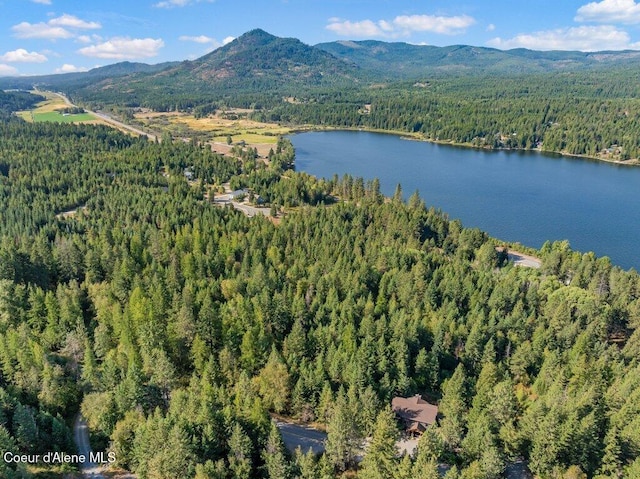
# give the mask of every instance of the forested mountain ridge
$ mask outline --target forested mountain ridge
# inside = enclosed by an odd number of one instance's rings
[[[310,85],[328,85],[345,79],[374,82],[392,79],[419,80],[431,75],[440,76],[474,74],[508,75],[530,73],[585,71],[611,68],[616,69],[640,66],[640,52],[634,50],[589,52],[569,51],[539,51],[524,49],[503,50],[467,45],[437,46],[368,40],[360,41],[336,41],[309,46],[294,38],[279,38],[260,29],[255,29],[195,60],[148,65],[143,63],[122,62],[93,69],[87,72],[0,79],[1,88],[27,88],[35,84],[48,88],[78,88],[100,80],[131,75],[135,85],[141,80],[139,73],[146,74],[151,82],[165,69],[164,75],[183,77],[192,85],[193,79],[211,85],[241,76],[254,87],[259,86],[253,77],[279,78],[281,83],[306,81]],[[197,78],[187,78],[190,74]]]
[[[522,49],[504,51],[488,48],[464,46],[439,47],[370,41],[326,43],[313,47],[291,38],[279,38],[256,28],[197,60],[181,62],[158,71],[120,76],[129,66],[115,68],[119,76],[91,78],[83,75],[104,75],[109,69],[75,75],[50,86],[65,93],[73,100],[96,110],[111,106],[131,117],[138,108],[193,113],[198,116],[224,108],[252,109],[255,119],[294,126],[307,125],[354,128],[367,128],[410,133],[425,139],[485,148],[532,149],[598,158],[610,161],[636,162],[640,156],[640,142],[636,133],[640,124],[640,90],[635,78],[640,62],[640,53],[633,51],[609,52],[540,52]],[[47,76],[22,79],[3,79],[0,84],[9,86],[14,82],[36,82]]]
[[[68,423],[80,406],[96,436],[117,455],[117,463],[144,478],[333,478],[354,467],[364,437],[372,437],[366,458],[357,474],[364,479],[436,478],[439,462],[453,466],[446,479],[500,478],[507,463],[523,457],[540,478],[634,478],[640,470],[640,276],[611,265],[607,259],[571,251],[566,243],[547,244],[539,251],[544,263],[539,271],[504,265],[491,238],[425,206],[417,194],[404,203],[401,191],[388,200],[380,195],[378,182],[347,177],[323,181],[287,169],[291,162],[275,161],[269,165],[217,155],[196,142],[153,143],[102,127],[28,123],[6,117],[0,123],[0,398],[0,449],[34,454],[49,449],[72,451]],[[393,395],[423,394],[439,404],[441,423],[423,436],[415,458],[395,456],[394,443],[397,430],[387,407]],[[276,223],[215,206],[204,197],[208,185],[228,181],[250,182],[256,194],[298,207]],[[327,453],[319,458],[302,452],[289,457],[269,416],[270,411],[327,424]],[[8,479],[29,476],[22,466],[0,462],[0,474]],[[65,218],[55,214],[80,204],[87,207]],[[185,167],[195,172],[192,185],[184,176]],[[23,106],[23,97],[11,102]]]
[[[278,77],[280,81],[303,81],[311,85],[322,82],[322,77],[327,77],[329,82],[335,81],[335,77],[344,77],[354,81],[357,70],[352,66],[336,61],[335,57],[323,51],[307,45],[294,38],[281,38],[271,35],[259,28],[246,33],[229,43],[198,59],[190,64],[192,74],[205,81],[210,79],[217,80],[232,77],[245,78],[271,76]]]
[[[10,77],[0,78],[0,87],[7,89],[20,89],[29,90],[35,87],[37,88],[58,91],[63,90],[67,91],[84,87],[90,84],[109,78],[115,78],[142,73],[153,73],[170,67],[178,62],[168,62],[151,65],[143,63],[125,61],[101,67],[97,67],[85,72],[78,72],[36,76],[20,77]]]
[[[174,106],[184,100],[184,108],[230,95],[243,94],[255,98],[263,95],[268,98],[270,94],[281,95],[286,92],[322,88],[338,88],[358,83],[362,75],[358,68],[334,57],[328,53],[307,45],[296,39],[275,37],[259,29],[246,33],[227,44],[193,61],[185,61],[156,73],[104,80],[77,90],[71,90],[71,94],[90,101],[105,99],[114,103],[125,98],[129,104],[143,103],[150,98],[171,96],[175,99]]]
[[[401,42],[393,43],[369,40],[363,41],[339,41],[314,45],[367,71],[376,72],[379,76],[397,79],[421,79],[428,75],[444,76],[449,75],[482,74],[505,75],[552,72],[627,67],[640,65],[640,52],[636,51],[583,52],[571,51],[537,51],[525,49],[500,50],[491,48],[462,45],[457,45],[442,47],[426,45],[414,45]]]

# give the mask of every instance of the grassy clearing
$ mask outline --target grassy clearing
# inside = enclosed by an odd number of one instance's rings
[[[97,118],[92,115],[87,113],[71,115],[64,115],[58,112],[57,110],[69,107],[62,98],[50,92],[35,91],[31,93],[39,94],[46,97],[47,99],[37,104],[35,109],[26,111],[17,112],[17,115],[29,122],[52,122],[69,123],[92,122],[96,122]]]
[[[68,106],[63,99],[59,96],[51,92],[45,91],[32,91],[32,93],[38,94],[45,97],[46,100],[37,104],[36,107],[35,112],[40,113],[54,112],[58,109],[64,108]]]
[[[26,121],[43,122],[75,123],[93,121],[97,119],[92,115],[87,113],[68,115],[63,115],[57,112],[52,112],[40,113],[22,112],[26,115],[21,115]]]
[[[290,129],[276,124],[262,123],[242,118],[230,120],[220,115],[212,117],[196,119],[193,115],[170,113],[163,114],[153,113],[138,113],[135,118],[155,129],[169,131],[180,136],[205,135],[208,140],[220,143],[226,142],[228,136],[231,136],[234,143],[243,141],[247,144],[252,145],[260,144],[273,145],[277,143],[278,136],[290,133]],[[243,110],[240,114],[247,114]]]

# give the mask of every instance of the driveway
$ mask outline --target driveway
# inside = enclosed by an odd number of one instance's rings
[[[279,421],[275,422],[282,436],[285,445],[292,453],[298,446],[305,453],[310,449],[316,454],[324,452],[327,435],[325,432],[306,426]]]
[[[89,439],[89,431],[86,422],[82,416],[79,413],[75,421],[73,430],[74,434],[74,440],[78,449],[78,453],[85,456],[86,460],[83,464],[80,465],[80,470],[85,477],[97,479],[105,479],[101,472],[101,468],[94,462],[90,461],[92,451]]]

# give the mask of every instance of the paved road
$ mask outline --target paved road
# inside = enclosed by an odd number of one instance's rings
[[[508,252],[508,259],[513,262],[515,266],[528,267],[532,268],[536,268],[536,269],[541,267],[541,261],[538,259],[521,253],[515,252]]]
[[[527,461],[518,461],[507,466],[504,475],[505,479],[532,479],[533,475],[529,469]]]
[[[281,434],[286,447],[293,452],[298,446],[305,454],[310,448],[316,454],[323,452],[325,448],[325,443],[327,436],[325,432],[309,427],[296,424],[277,421],[276,424]]]
[[[516,251],[508,250],[508,260],[514,263],[515,266],[528,267],[537,269],[541,267],[541,260],[538,258]],[[496,252],[501,252],[505,249],[502,247],[496,247]]]
[[[157,136],[132,126],[126,124],[114,119],[106,114],[84,109],[89,113],[117,127],[122,128],[142,136],[146,136],[151,140],[155,141],[159,138]]]
[[[230,204],[237,210],[243,212],[246,216],[251,217],[261,215],[267,217],[271,216],[270,208],[262,207],[256,207],[235,201],[233,201],[232,196],[228,193],[223,194],[214,194],[214,204],[222,206]]]
[[[243,212],[246,216],[251,217],[259,215],[270,216],[270,208],[260,208],[232,201],[231,203],[236,210]]]
[[[81,471],[85,477],[96,479],[104,479],[105,477],[101,472],[101,468],[94,462],[90,462],[89,458],[92,451],[89,439],[89,431],[86,422],[82,416],[79,413],[74,424],[74,440],[78,449],[79,454],[84,455],[88,460],[80,466]]]

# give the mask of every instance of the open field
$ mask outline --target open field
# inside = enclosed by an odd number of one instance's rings
[[[31,110],[18,112],[17,115],[29,122],[48,122],[75,123],[100,122],[96,117],[88,113],[63,115],[56,110],[69,107],[62,97],[51,92],[35,91],[33,93],[45,96],[47,100],[38,103],[35,109]]]
[[[63,115],[54,111],[42,113],[27,111],[25,112],[20,112],[20,116],[27,121],[42,122],[78,123],[81,122],[92,122],[97,119],[92,115],[87,113]]]
[[[162,113],[154,112],[144,112],[135,114],[135,118],[146,126],[158,131],[168,131],[175,136],[189,137],[196,136],[217,144],[226,144],[227,138],[231,135],[231,141],[235,144],[242,142],[257,148],[261,155],[263,150],[267,151],[277,143],[278,136],[290,133],[291,129],[277,124],[263,123],[244,118],[249,110],[231,110],[209,117],[196,119],[193,115],[173,112]],[[229,116],[235,117],[230,120]]]

